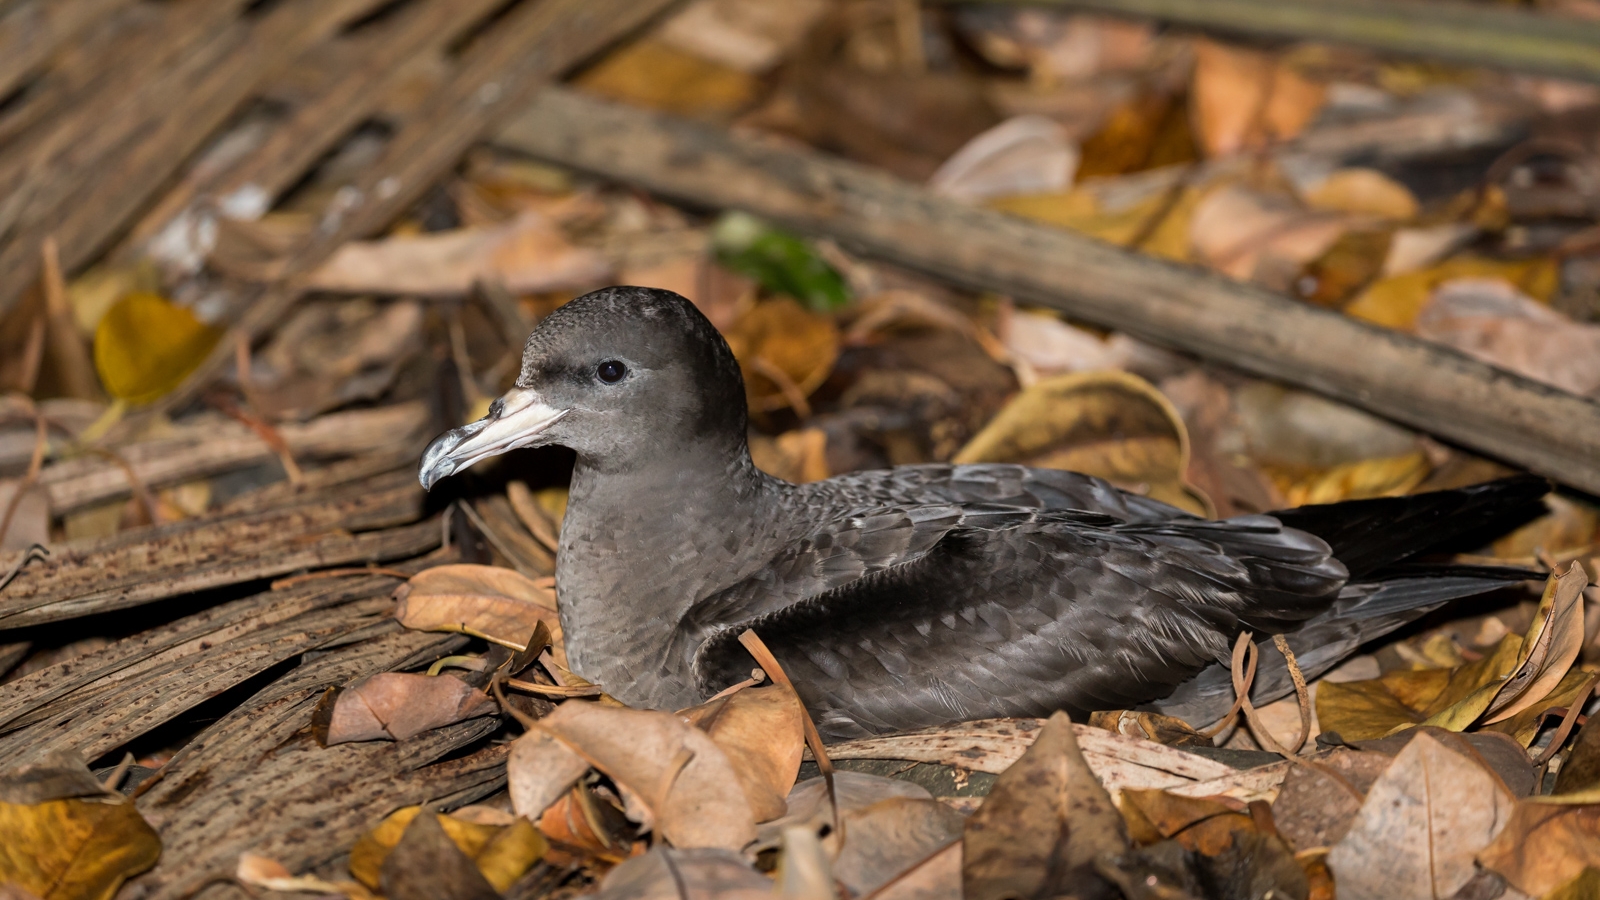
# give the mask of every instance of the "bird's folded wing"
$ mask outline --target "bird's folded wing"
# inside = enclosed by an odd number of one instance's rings
[[[703,689],[717,687],[748,670],[750,662],[736,642],[738,632],[752,627],[777,654],[832,736],[840,737],[994,714],[1043,715],[1057,709],[1120,708],[1160,696],[1225,654],[1240,627],[1289,627],[1328,608],[1344,582],[1344,570],[1318,541],[1261,516],[1222,522],[1191,520],[1154,527],[1122,524],[1102,515],[992,506],[903,508],[862,512],[784,554],[765,570],[716,598],[721,626],[701,644],[694,667]],[[741,622],[726,617],[734,608],[753,613]]]

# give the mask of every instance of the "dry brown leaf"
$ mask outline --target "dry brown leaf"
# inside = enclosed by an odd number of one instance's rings
[[[1301,269],[1327,252],[1354,223],[1348,214],[1304,209],[1289,195],[1262,192],[1238,183],[1223,183],[1207,191],[1195,206],[1188,224],[1188,237],[1196,259],[1238,280],[1253,280],[1275,289],[1287,289]]]
[[[577,766],[561,754],[573,752],[618,783],[629,800],[629,814],[655,830],[675,846],[740,848],[756,836],[754,814],[729,757],[708,734],[670,713],[613,707],[594,703],[567,702],[541,720],[520,741],[512,761],[524,774],[513,774],[513,800],[519,816],[534,817],[564,792],[577,775],[568,776]],[[564,749],[532,735],[540,732],[555,739]],[[528,749],[519,754],[525,741]]]
[[[237,880],[245,884],[277,892],[296,892],[343,895],[353,900],[367,900],[372,896],[361,884],[354,882],[332,882],[313,876],[294,876],[280,861],[264,856],[247,852],[240,854],[234,875]]]
[[[1098,476],[1124,487],[1201,515],[1208,513],[1209,502],[1183,480],[1188,464],[1188,436],[1184,423],[1169,401],[1141,378],[1122,372],[1069,373],[1036,383],[1012,399],[952,460],[957,463],[1012,462],[1033,466],[1064,469]]]
[[[376,891],[382,885],[386,863],[418,818],[435,820],[436,826],[496,891],[504,891],[542,857],[547,848],[547,842],[526,819],[517,819],[506,825],[485,824],[452,814],[442,816],[413,805],[397,810],[357,841],[350,851],[349,871],[360,883]]]
[[[467,293],[478,281],[494,281],[517,293],[585,289],[604,282],[611,274],[609,262],[598,251],[573,245],[556,225],[543,215],[529,211],[502,225],[346,243],[324,264],[308,276],[308,288],[345,293],[376,293],[436,296],[458,296]]]
[[[1358,900],[1403,897],[1450,897],[1474,876],[1473,859],[1495,839],[1511,817],[1516,801],[1496,775],[1426,734],[1419,734],[1404,748],[1370,790],[1347,835],[1329,852],[1328,863],[1336,878],[1341,900]]]
[[[736,853],[727,850],[708,848],[674,849],[658,846],[646,853],[628,860],[610,871],[601,882],[596,900],[740,900],[770,900],[774,895],[773,881],[756,871]]]
[[[956,841],[904,871],[869,895],[870,900],[962,900],[961,885],[962,843]]]
[[[1331,846],[1339,842],[1351,828],[1366,793],[1336,768],[1318,761],[1297,761],[1286,776],[1273,807],[1274,819],[1281,835],[1298,851]],[[1390,758],[1373,753],[1368,755],[1386,765]],[[1346,754],[1362,752],[1342,750],[1337,752]]]
[[[1191,89],[1195,127],[1208,157],[1219,157],[1294,137],[1312,120],[1324,102],[1324,89],[1284,63],[1260,52],[1202,40],[1195,42],[1196,66]]]
[[[968,821],[963,838],[963,895],[970,900],[999,900],[1010,897],[1052,896],[1070,889],[1076,895],[1100,880],[1093,867],[1096,857],[1119,854],[1128,848],[1128,835],[1121,816],[1085,760],[1069,718],[1058,711],[1041,729],[1035,742],[1018,761],[999,776],[984,803]]]
[[[395,591],[398,602],[394,616],[407,628],[428,631],[453,631],[473,635],[516,650],[524,650],[524,643],[541,621],[551,630],[552,654],[558,664],[566,666],[554,591],[509,568],[471,564],[451,564],[425,569]]]
[[[680,41],[668,42],[655,37],[646,37],[608,55],[576,79],[577,86],[601,96],[638,106],[688,116],[718,119],[725,118],[749,106],[756,98],[760,82],[748,72],[710,59],[702,51],[682,48]]]
[[[1523,801],[1518,803],[1498,837],[1478,854],[1478,860],[1485,867],[1502,875],[1513,886],[1526,894],[1544,896],[1579,876],[1586,867],[1600,867],[1600,805],[1565,806]]]
[[[795,483],[805,483],[827,479],[831,474],[827,461],[827,434],[819,428],[793,429],[772,439],[762,435],[752,435],[750,446],[752,460],[756,466],[771,475]]]
[[[1170,185],[1164,190],[1123,192],[1126,196],[1107,196],[1093,182],[1067,192],[997,198],[989,203],[992,208],[1059,227],[1066,228],[1103,241],[1125,247],[1143,237],[1138,247],[1142,253],[1186,263],[1191,258],[1190,231],[1192,216],[1205,194],[1198,187],[1179,186],[1176,201],[1169,197]]]
[[[757,822],[764,822],[786,814],[785,798],[794,785],[804,748],[803,705],[790,687],[780,684],[748,688],[678,712],[684,719],[709,734],[730,760]]]
[[[404,829],[397,844],[384,856],[380,871],[381,890],[387,900],[495,900],[499,895],[474,863],[442,826],[440,816],[426,812],[414,816]]]
[[[856,896],[869,894],[890,883],[895,877],[952,844],[959,844],[965,820],[961,814],[936,799],[896,797],[882,800],[842,815],[843,842],[835,832],[824,839],[824,846],[830,852],[833,876]]]
[[[418,734],[466,719],[495,713],[499,707],[485,693],[450,675],[429,676],[411,673],[386,672],[374,675],[345,687],[334,697],[325,745],[378,739],[405,740]]]
[[[752,74],[760,74],[776,66],[829,7],[824,0],[784,0],[778,3],[767,0],[696,0],[668,19],[654,34],[657,38],[675,47],[727,67]]]
[[[1091,715],[1089,724],[1115,733],[1150,740],[1173,747],[1197,746],[1210,747],[1212,743],[1211,739],[1200,735],[1187,723],[1179,719],[1155,713],[1126,710],[1098,711]]]
[[[1313,208],[1339,212],[1368,214],[1391,220],[1404,221],[1416,217],[1419,207],[1418,201],[1408,188],[1377,170],[1365,168],[1348,168],[1335,171],[1305,194],[1306,203]]]
[[[1059,123],[1040,115],[1023,115],[1009,119],[975,137],[948,159],[930,179],[929,187],[933,192],[968,202],[980,202],[998,197],[1065,191],[1070,185],[1079,160],[1079,152]]]
[[[740,317],[726,337],[745,374],[749,402],[754,410],[772,411],[800,404],[826,380],[838,356],[840,340],[838,329],[830,317],[809,311],[792,298],[779,297],[757,304]]]
[[[564,795],[568,790],[590,767],[589,762],[551,733],[536,728],[531,729],[514,743],[507,763],[508,789],[517,814],[531,819],[537,817]]]
[[[1421,337],[1444,343],[1480,360],[1580,395],[1600,394],[1600,326],[1577,322],[1523,294],[1501,279],[1463,278],[1446,281],[1437,286],[1415,322],[1415,332]]]

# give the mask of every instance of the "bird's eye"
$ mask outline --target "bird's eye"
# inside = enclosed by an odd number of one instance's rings
[[[615,384],[622,380],[628,371],[622,361],[610,360],[600,363],[596,371],[597,377],[605,384]]]

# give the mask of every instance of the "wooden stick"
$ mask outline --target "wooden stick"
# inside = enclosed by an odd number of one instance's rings
[[[1548,75],[1600,81],[1600,24],[1499,6],[1434,0],[1027,0],[1032,4],[1156,19],[1204,28],[1282,38],[1350,43],[1382,51]],[[997,3],[1010,0],[960,0],[960,2]]]
[[[869,168],[789,146],[590,99],[570,90],[547,88],[497,139],[502,145],[705,207],[740,208],[801,231],[830,236],[862,252],[915,268],[965,288],[1005,292],[1020,300],[1056,308],[1086,321],[1318,392],[1588,491],[1600,493],[1600,404],[1481,363],[1448,348],[1304,304],[1205,270],[1141,256],[1076,234],[955,202]]]

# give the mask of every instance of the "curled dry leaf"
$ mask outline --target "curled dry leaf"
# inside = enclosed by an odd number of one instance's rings
[[[729,850],[710,848],[673,849],[659,846],[642,855],[633,858],[612,869],[601,882],[596,900],[683,900],[687,898],[716,898],[720,900],[770,900],[775,895],[772,880],[756,871],[737,854]]]
[[[1503,830],[1477,857],[1484,867],[1501,875],[1515,888],[1532,896],[1545,897],[1566,883],[1578,878],[1588,867],[1600,868],[1600,805],[1565,806],[1524,800],[1517,804]]]
[[[1500,778],[1467,757],[1449,749],[1426,733],[1412,739],[1371,787],[1347,835],[1331,850],[1327,861],[1336,879],[1341,900],[1405,897],[1450,897],[1474,876],[1473,859],[1490,844],[1510,820],[1516,802]]]
[[[495,891],[504,891],[545,855],[548,845],[544,838],[527,820],[519,818],[506,825],[484,824],[454,815],[437,814],[412,805],[395,811],[357,841],[350,851],[349,871],[361,884],[374,890],[381,889],[387,860],[404,840],[412,825],[419,819],[436,820],[436,826],[476,869]]]
[[[496,713],[498,706],[485,693],[450,675],[427,676],[418,673],[378,673],[348,686],[335,696],[328,724],[325,746],[349,742],[381,739],[404,740],[427,731],[466,719]]]
[[[1079,748],[1073,726],[1066,714],[1058,712],[1047,721],[1032,746],[1017,762],[1000,775],[984,803],[967,822],[964,836],[963,895],[970,900],[998,900],[1009,897],[1051,896],[1069,891],[1078,896],[1110,895],[1110,891],[1093,868],[1097,857],[1120,854],[1128,848],[1128,832],[1109,795],[1092,772]]]
[[[640,818],[649,818],[655,830],[675,846],[740,848],[755,837],[755,818],[731,760],[708,734],[669,713],[569,702],[559,707],[520,739],[508,763],[514,807],[520,816],[534,818],[563,793],[583,773],[571,759],[574,755],[607,775],[642,805]]]
[[[1309,124],[1324,103],[1324,89],[1289,66],[1263,52],[1202,40],[1196,42],[1196,67],[1192,86],[1193,122],[1208,156],[1217,157],[1295,137]]]
[[[1583,643],[1582,595],[1588,579],[1580,565],[1572,564],[1564,573],[1552,573],[1527,636],[1507,635],[1482,659],[1449,669],[1394,671],[1374,680],[1320,684],[1316,700],[1318,720],[1324,731],[1338,732],[1345,740],[1363,740],[1381,737],[1420,723],[1459,732],[1481,721],[1502,722],[1536,707],[1562,685]],[[1516,736],[1532,739],[1532,731],[1519,731]]]
[[[744,372],[749,402],[754,410],[767,411],[805,405],[805,399],[826,380],[838,356],[840,340],[838,330],[830,317],[808,311],[792,298],[780,297],[757,304],[740,317],[726,337]]]
[[[524,649],[523,643],[541,621],[550,629],[553,656],[558,664],[566,666],[554,591],[513,570],[499,567],[470,564],[452,564],[425,569],[396,590],[397,606],[394,616],[409,629],[429,631],[455,631],[480,637],[516,650]]]
[[[804,710],[793,689],[781,683],[748,688],[677,713],[691,724],[705,731],[728,756],[758,823],[784,816],[786,810],[785,797],[794,784],[804,748]]]
[[[1066,469],[1102,477],[1120,486],[1204,516],[1209,510],[1209,501],[1182,480],[1188,466],[1189,446],[1185,424],[1170,402],[1143,379],[1123,372],[1070,373],[1041,381],[1016,396],[952,459],[956,463],[1011,462],[1040,467]]]
[[[36,765],[13,770],[0,777],[0,885],[13,884],[43,900],[110,900],[126,879],[153,866],[161,853],[161,839],[127,799],[103,790],[77,755],[51,757]]]
[[[1062,191],[1070,186],[1081,154],[1060,124],[1042,115],[1023,115],[1006,120],[973,138],[943,164],[928,182],[934,192],[960,200],[976,202],[1002,196],[1035,194]]]
[[[308,288],[339,292],[453,296],[465,294],[479,281],[494,281],[517,293],[587,288],[603,282],[610,274],[610,263],[597,251],[572,245],[556,224],[537,212],[527,212],[502,225],[345,243],[328,261],[308,276]]]

